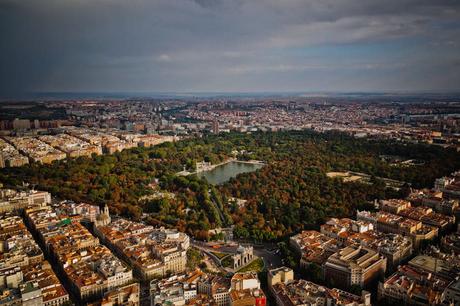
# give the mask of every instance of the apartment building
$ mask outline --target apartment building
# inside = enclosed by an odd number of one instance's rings
[[[0,289],[3,293],[0,296],[0,304],[15,305],[61,305],[65,303],[69,300],[69,296],[49,265],[44,259],[43,253],[24,224],[21,217],[10,213],[0,215]]]
[[[177,140],[177,137],[172,136],[154,135],[141,135],[143,136],[139,136],[137,140],[140,147],[149,147],[161,144],[161,143],[170,142]]]
[[[458,255],[460,255],[460,232],[456,232],[449,235],[444,236],[441,240],[441,247],[445,252],[450,253],[454,253]]]
[[[409,195],[408,200],[415,206],[424,206],[432,208],[435,211],[447,215],[454,215],[459,208],[459,201],[455,199],[447,199],[443,198],[443,194],[441,191],[429,190],[420,190],[414,192]]]
[[[405,304],[416,305],[440,305],[444,299],[443,294],[450,282],[449,280],[443,278],[419,268],[413,267],[409,265],[403,265],[393,274],[384,281],[379,283],[378,290],[378,300],[386,300],[390,302],[401,302]]]
[[[275,284],[283,283],[284,284],[288,283],[294,280],[294,272],[292,269],[283,266],[283,267],[278,268],[269,270],[268,273],[268,278],[267,283],[268,281],[268,286],[271,290]]]
[[[213,301],[219,306],[230,306],[230,293],[231,289],[230,280],[226,278],[219,276],[206,274],[202,279],[200,279],[197,284],[198,286],[198,294],[205,294],[208,296],[212,297]]]
[[[238,273],[234,274],[231,280],[230,305],[233,306],[265,306],[267,302],[266,297],[264,293],[260,287],[260,282],[255,272],[249,272],[247,273]]]
[[[316,231],[304,231],[299,234],[291,237],[290,240],[290,244],[301,256],[300,264],[301,268],[306,268],[313,263],[321,265],[326,261],[328,257],[340,249],[340,245],[336,239],[328,237],[326,235]]]
[[[189,237],[185,234],[174,230],[170,230],[162,228],[156,229],[150,226],[120,218],[114,221],[109,225],[95,228],[95,233],[117,254],[129,262],[134,268],[136,274],[144,280],[148,280],[158,276],[165,276],[168,272],[175,273],[179,273],[185,271],[186,259],[186,252],[190,244]]]
[[[354,285],[358,285],[362,287],[366,287],[375,280],[384,275],[387,265],[386,258],[375,251],[369,248],[354,245],[356,246],[349,246],[335,253],[328,258],[324,265],[324,272],[326,281],[332,285],[341,287],[348,288]]]
[[[150,284],[151,305],[165,304],[180,305],[184,305],[197,297],[198,293],[198,282],[206,275],[201,270],[197,269],[197,270],[184,274],[175,275],[165,279],[156,280],[152,280]]]
[[[397,234],[390,233],[390,234],[385,233],[374,230],[374,226],[371,222],[359,220],[358,221],[345,218],[339,219],[333,218],[328,220],[325,224],[321,225],[321,232],[327,236],[336,239],[342,248],[343,247],[353,245],[361,245],[372,249],[387,258],[388,269],[395,267],[402,261],[407,258],[412,254],[412,241],[410,238]]]
[[[402,211],[407,209],[407,208],[411,207],[411,205],[409,201],[400,199],[390,199],[388,200],[380,200],[379,202],[379,206],[382,211],[385,211],[394,214],[398,214]]]
[[[48,254],[52,257],[57,266],[56,267],[65,277],[74,295],[81,301],[87,301],[102,297],[107,292],[130,283],[133,279],[132,270],[116,257],[112,253],[108,248],[100,244],[98,239],[91,234],[88,230],[79,223],[82,217],[75,217],[66,215],[51,208],[43,208],[45,209],[26,210],[26,217],[31,226],[37,233]]]
[[[451,176],[439,178],[435,180],[434,189],[443,193],[443,198],[450,199],[460,199],[460,172],[456,172],[449,175]]]
[[[29,157],[30,161],[33,162],[43,163],[44,164],[51,163],[56,160],[61,160],[66,158],[66,154],[63,152],[54,148],[48,144],[34,137],[6,137],[5,139],[9,142],[14,145],[14,147],[22,153]]]
[[[345,291],[335,288],[332,289],[301,279],[284,282],[279,282],[273,283],[271,291],[275,299],[277,306],[311,305],[337,305],[360,306],[366,306],[371,305],[370,297],[371,297],[370,293],[363,291],[361,296],[354,295]]]
[[[91,144],[78,138],[71,136],[67,134],[59,134],[55,135],[47,135],[39,136],[38,139],[66,153],[67,157],[76,157],[85,156],[90,157],[93,153],[98,155],[102,154],[102,149],[100,146]]]
[[[96,129],[82,129],[73,128],[66,131],[76,137],[93,145],[101,147],[103,152],[110,154],[134,147],[137,147],[138,144],[135,142],[123,140],[116,136]]]
[[[413,245],[414,248],[418,248],[422,241],[426,241],[434,239],[438,234],[438,228],[424,224],[420,221],[415,220],[383,211],[375,213],[364,211],[357,211],[357,219],[373,223],[376,227],[377,230],[386,233],[393,233],[408,236],[412,239]]]
[[[398,214],[404,217],[419,221],[427,225],[437,227],[440,231],[445,230],[450,227],[454,225],[455,221],[455,217],[433,212],[432,208],[426,206],[410,207],[409,207],[399,212]]]
[[[104,294],[103,298],[101,300],[94,303],[88,304],[88,306],[114,306],[118,305],[129,306],[140,306],[140,288],[139,283],[132,283],[112,290]]]
[[[0,213],[8,212],[13,211],[20,211],[30,207],[42,207],[48,205],[51,201],[51,197],[50,193],[43,191],[30,190],[26,191],[18,191],[10,189],[0,189]]]
[[[21,217],[9,213],[0,215],[0,252],[2,256],[0,258],[0,268],[21,267],[33,264],[40,263],[44,258],[43,253],[24,224]]]
[[[69,295],[62,285],[52,269],[51,265],[47,261],[43,261],[37,264],[33,264],[22,268],[23,278],[26,283],[36,283],[41,292],[43,306],[52,306],[61,305],[65,304],[69,302]]]
[[[9,167],[19,167],[23,165],[28,164],[29,162],[28,158],[20,153],[16,148],[4,140],[0,138],[0,168]]]

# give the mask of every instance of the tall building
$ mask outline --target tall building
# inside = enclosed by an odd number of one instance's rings
[[[16,130],[23,130],[30,129],[31,127],[30,120],[24,119],[20,119],[16,118],[13,122],[13,129]]]
[[[219,134],[219,124],[217,120],[214,120],[212,123],[212,132],[215,134]]]

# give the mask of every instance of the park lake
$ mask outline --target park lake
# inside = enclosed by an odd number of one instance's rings
[[[240,173],[244,173],[256,171],[265,165],[261,163],[255,163],[235,161],[230,161],[230,162],[220,165],[216,167],[211,170],[199,172],[197,175],[202,178],[202,177],[206,178],[208,182],[214,185],[218,185],[227,182],[230,178],[235,177]]]

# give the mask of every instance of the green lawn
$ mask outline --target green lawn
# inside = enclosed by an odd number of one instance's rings
[[[250,272],[252,271],[257,272],[257,273],[262,271],[264,267],[264,263],[262,258],[259,257],[251,262],[250,264],[237,271],[238,272]]]
[[[228,255],[222,259],[221,262],[223,267],[232,268],[233,268],[233,257],[232,259],[231,255]]]

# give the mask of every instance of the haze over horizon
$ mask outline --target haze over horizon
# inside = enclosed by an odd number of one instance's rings
[[[445,92],[460,91],[460,2],[449,0],[360,1],[356,0],[332,1],[308,1],[182,0],[135,1],[79,0],[60,1],[52,0],[3,0],[0,4],[0,33],[2,40],[2,52],[0,58],[0,95],[19,96],[29,92],[371,92]]]

